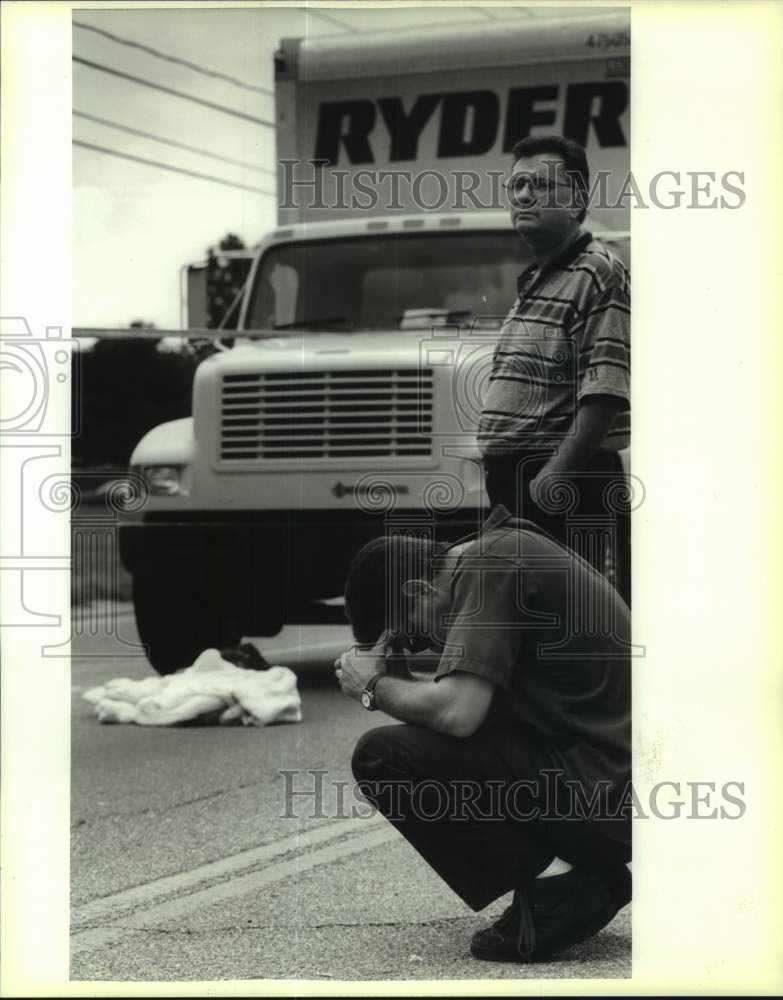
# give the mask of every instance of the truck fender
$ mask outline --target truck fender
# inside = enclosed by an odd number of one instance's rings
[[[130,461],[130,465],[189,465],[193,462],[194,448],[193,418],[183,418],[158,425],[149,431],[139,442],[134,449]]]

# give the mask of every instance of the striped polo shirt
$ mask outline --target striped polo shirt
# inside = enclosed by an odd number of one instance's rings
[[[542,448],[554,450],[564,439],[574,419],[579,402],[589,394],[606,394],[623,398],[628,405],[617,416],[601,448],[617,452],[630,444],[630,276],[624,264],[588,233],[583,233],[556,259],[541,266],[531,265],[517,279],[518,295],[501,328],[479,422],[478,443],[483,456]]]

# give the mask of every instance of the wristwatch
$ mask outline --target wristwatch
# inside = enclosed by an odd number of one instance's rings
[[[374,690],[379,680],[385,675],[379,672],[370,679],[364,689],[361,693],[360,698],[362,706],[369,711],[374,711],[377,709],[375,693]]]

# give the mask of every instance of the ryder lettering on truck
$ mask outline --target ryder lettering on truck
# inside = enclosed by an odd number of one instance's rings
[[[483,155],[493,149],[497,141],[501,124],[501,100],[493,90],[471,90],[462,92],[422,94],[407,111],[399,97],[323,102],[319,107],[314,159],[329,165],[338,164],[343,149],[350,164],[371,164],[377,161],[371,140],[380,119],[389,134],[389,162],[415,160],[418,155],[419,140],[426,126],[439,113],[436,157],[445,158]],[[624,80],[594,82],[514,88],[508,91],[502,133],[502,153],[509,153],[514,143],[529,134],[534,127],[545,127],[562,133],[586,147],[592,135],[601,147],[624,147],[628,143],[620,120],[628,108],[628,86]]]

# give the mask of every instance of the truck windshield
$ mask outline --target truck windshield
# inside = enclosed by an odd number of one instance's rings
[[[431,324],[430,315],[458,315],[462,323],[466,316],[502,321],[514,300],[517,274],[531,262],[515,233],[475,232],[394,234],[281,244],[266,252],[258,269],[245,325],[246,329],[317,328],[319,318],[331,320],[323,325],[330,330],[383,330]]]
[[[263,256],[255,280],[245,326],[249,330],[293,329],[342,331],[426,328],[438,322],[500,324],[515,300],[517,275],[531,263],[531,256],[512,229],[507,232],[483,231],[389,234],[281,244],[268,250]],[[627,260],[623,247],[613,242],[612,249]]]

